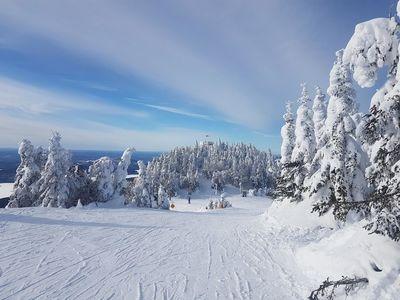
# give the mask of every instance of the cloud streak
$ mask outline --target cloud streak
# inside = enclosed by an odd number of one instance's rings
[[[161,105],[149,104],[136,101],[136,99],[130,98],[126,98],[136,104],[140,105],[157,110],[175,114],[182,115],[187,117],[203,119],[208,120],[212,120],[212,118],[211,117],[207,115],[190,112],[186,110],[174,107]]]
[[[84,112],[88,114],[100,114],[131,117],[138,118],[145,118],[149,115],[142,111],[136,111],[132,109],[123,108],[105,103],[91,97],[85,97],[81,95],[76,95],[58,91],[53,91],[4,77],[0,77],[0,109],[13,111],[36,115],[45,114],[58,114],[68,112]]]
[[[270,88],[283,89],[284,83],[274,70],[287,73],[285,81],[292,77],[307,73],[309,69],[319,70],[318,55],[310,49],[304,34],[282,26],[277,30],[277,19],[281,16],[294,22],[297,18],[290,18],[293,13],[284,5],[280,8],[277,1],[246,3],[239,1],[222,1],[216,6],[215,1],[191,2],[171,1],[169,6],[165,2],[137,1],[62,1],[40,0],[32,2],[17,0],[3,0],[0,5],[0,19],[18,33],[28,31],[31,36],[46,39],[66,49],[115,71],[138,76],[179,95],[186,101],[212,108],[220,113],[222,118],[256,129],[264,129],[272,119],[280,118],[276,113],[282,111],[281,106],[271,106],[272,102],[281,101],[279,93],[272,93]]]

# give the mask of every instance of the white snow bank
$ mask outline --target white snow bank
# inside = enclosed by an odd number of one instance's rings
[[[367,286],[359,291],[354,295],[354,299],[396,299],[400,292],[400,278],[399,274],[400,258],[400,245],[384,236],[380,236],[375,234],[371,235],[361,227],[366,224],[360,223],[349,225],[341,229],[337,230],[316,242],[312,242],[305,246],[299,248],[296,253],[296,258],[299,265],[305,272],[307,276],[314,280],[316,288],[325,279],[329,277],[332,280],[338,280],[343,276],[347,276],[351,277],[355,276],[368,278],[369,282]]]
[[[11,195],[13,188],[13,183],[0,183],[0,198],[10,197],[9,196]]]
[[[393,241],[387,237],[375,234],[369,234],[363,227],[367,222],[362,221],[344,225],[336,222],[329,213],[321,217],[314,213],[311,214],[311,200],[307,199],[299,203],[292,203],[286,200],[281,202],[275,201],[264,215],[266,219],[266,226],[273,229],[279,235],[285,237],[293,251],[298,268],[301,269],[311,284],[307,287],[309,291],[317,288],[325,279],[338,280],[343,276],[353,277],[355,276],[368,278],[369,283],[346,299],[397,299],[400,292],[400,244]],[[337,299],[342,299],[339,290]]]
[[[332,215],[328,214],[320,217],[315,213],[311,213],[312,207],[312,203],[310,199],[307,199],[298,203],[294,202],[290,202],[287,198],[282,201],[274,201],[264,215],[267,217],[269,224],[274,224],[278,226],[299,228],[304,229],[313,229],[318,228],[322,226],[327,227],[337,227],[337,223],[334,219]]]

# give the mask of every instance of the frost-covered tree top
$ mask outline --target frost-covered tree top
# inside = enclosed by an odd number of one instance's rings
[[[286,107],[286,111],[283,117],[285,121],[285,123],[281,130],[282,143],[281,146],[281,164],[285,164],[290,162],[294,146],[295,140],[295,129],[294,118],[292,112],[292,104],[291,102],[287,102]]]
[[[300,105],[298,106],[297,114],[295,132],[296,139],[295,140],[295,146],[292,155],[292,161],[304,161],[305,164],[311,163],[315,153],[315,136],[314,131],[313,116],[311,107],[311,101],[305,84],[302,84],[302,89],[301,96],[298,101]]]
[[[390,19],[386,18],[377,18],[357,25],[354,33],[347,45],[344,52],[344,59],[345,63],[349,64],[353,72],[353,76],[356,82],[362,87],[372,87],[375,83],[377,79],[377,73],[378,69],[388,65],[390,71],[398,59],[398,39],[395,34],[397,30],[398,25],[394,18]]]

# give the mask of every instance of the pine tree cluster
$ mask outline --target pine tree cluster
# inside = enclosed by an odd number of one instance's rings
[[[224,142],[219,141],[215,143],[208,142],[197,143],[192,147],[179,147],[152,160],[146,166],[143,162],[139,162],[138,177],[130,188],[130,194],[136,204],[143,207],[160,207],[164,201],[159,198],[159,189],[164,190],[170,200],[180,190],[186,190],[189,195],[198,188],[200,177],[211,181],[212,187],[217,193],[221,193],[225,185],[230,184],[236,187],[241,187],[245,186],[260,191],[273,189],[278,168],[275,158],[270,151],[265,152],[257,150],[254,146],[241,143],[230,145]]]
[[[326,104],[322,90],[317,88],[312,107],[307,92],[303,85],[296,118],[292,114],[290,103],[284,116],[285,124],[282,129],[281,172],[277,180],[277,186],[274,196],[280,200],[286,198],[292,201],[301,201],[309,197],[313,203],[312,211],[322,215],[331,211],[337,220],[347,221],[353,211],[358,218],[366,218],[369,222],[366,229],[372,232],[386,235],[395,240],[400,240],[400,94],[399,47],[400,19],[396,17],[374,19],[357,25],[354,34],[344,49],[336,52],[336,60],[331,71],[328,91],[329,100]],[[372,97],[369,112],[364,115],[359,113],[352,77],[360,87],[370,87],[375,86],[380,68],[387,70],[386,82]]]
[[[122,156],[119,162],[115,162],[107,157],[103,157],[93,162],[88,172],[84,170],[78,165],[72,165],[71,156],[70,152],[65,149],[61,146],[61,136],[56,131],[50,139],[47,151],[41,147],[35,148],[29,140],[22,140],[18,151],[21,161],[16,173],[15,182],[8,206],[9,208],[20,207],[38,206],[47,207],[59,207],[68,208],[79,204],[84,205],[94,202],[105,202],[112,201],[123,204],[126,202],[125,195],[127,170],[130,163],[133,148],[128,148]]]

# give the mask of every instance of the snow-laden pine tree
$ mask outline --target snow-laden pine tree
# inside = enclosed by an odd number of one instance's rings
[[[20,144],[18,151],[20,158],[20,164],[16,171],[15,181],[12,193],[10,197],[10,201],[7,206],[8,208],[19,207],[25,207],[32,206],[38,196],[38,182],[41,170],[40,161],[42,153],[41,148],[35,149],[31,142],[28,140],[24,139]]]
[[[82,167],[78,165],[72,166],[67,174],[68,189],[69,191],[68,201],[66,203],[67,208],[77,205],[80,200],[81,205],[86,205],[96,200],[95,197],[95,191],[93,183],[87,173]]]
[[[387,183],[387,188],[383,194],[379,191],[373,194],[372,200],[371,211],[372,218],[370,223],[366,227],[369,231],[376,233],[386,235],[395,240],[400,241],[400,198],[399,194],[400,186],[400,159],[391,168],[392,175]]]
[[[41,177],[39,181],[39,192],[40,194],[38,204],[44,207],[66,207],[69,195],[69,189],[67,177],[68,170],[71,166],[71,153],[61,146],[61,136],[58,132],[54,132],[49,142],[48,155],[44,169],[41,174]]]
[[[305,84],[302,84],[302,89],[301,96],[298,101],[299,105],[297,112],[295,131],[295,143],[292,154],[291,161],[293,174],[294,194],[293,200],[298,201],[302,201],[302,194],[304,191],[303,183],[309,172],[316,150],[316,145],[313,120],[313,114],[311,106],[311,101]]]
[[[295,132],[295,144],[293,149],[291,161],[297,161],[302,162],[306,168],[311,162],[314,156],[316,144],[315,143],[314,125],[313,122],[313,113],[310,105],[311,101],[305,84],[302,84],[302,89],[301,96],[298,101],[299,105],[297,112]]]
[[[286,107],[286,111],[283,116],[285,123],[281,130],[281,136],[282,140],[281,149],[281,156],[280,163],[283,165],[291,162],[292,155],[295,144],[295,122],[294,117],[292,111],[292,103],[287,101]]]
[[[350,65],[354,73],[354,78],[361,87],[371,87],[375,85],[379,69],[384,67],[388,69],[387,79],[382,88],[377,91],[372,98],[369,112],[359,127],[359,135],[365,149],[368,153],[371,165],[366,169],[366,176],[372,192],[369,198],[366,202],[369,206],[371,211],[371,223],[366,227],[373,232],[388,234],[392,239],[400,240],[400,213],[399,208],[400,191],[398,187],[398,182],[400,151],[400,91],[398,63],[399,59],[399,25],[394,18],[378,18],[357,25],[355,31],[346,48],[344,58]]]
[[[113,176],[114,182],[114,193],[113,200],[117,202],[116,204],[124,205],[127,200],[125,197],[125,190],[127,186],[127,182],[126,178],[128,174],[128,168],[131,162],[131,158],[135,148],[127,148],[123,153],[118,164],[115,169]]]
[[[293,198],[295,193],[294,176],[294,165],[291,164],[291,159],[293,151],[295,144],[295,120],[292,111],[292,103],[287,101],[286,107],[286,111],[283,117],[285,123],[281,130],[281,136],[282,140],[281,149],[281,157],[280,161],[281,167],[281,172],[277,180],[277,184],[275,192],[273,194],[275,198]]]
[[[320,214],[324,214],[332,208],[334,217],[340,220],[345,220],[348,212],[354,202],[361,201],[364,199],[365,189],[364,169],[366,164],[366,158],[358,142],[355,137],[355,124],[352,118],[357,106],[355,103],[355,92],[352,84],[350,71],[348,65],[343,62],[343,51],[341,50],[336,53],[336,60],[330,74],[330,85],[328,89],[329,101],[325,127],[327,139],[325,145],[316,153],[316,158],[319,159],[318,168],[307,182],[310,194],[316,201],[313,210]]]
[[[132,186],[133,192],[133,197],[132,201],[139,207],[152,207],[152,200],[148,191],[147,172],[147,168],[143,161],[138,161],[138,177],[135,179],[133,187]]]
[[[313,119],[315,136],[316,144],[316,149],[320,149],[323,146],[324,142],[324,128],[326,119],[327,111],[327,104],[325,99],[325,95],[322,91],[320,87],[316,86],[316,92],[312,108],[313,112]]]
[[[165,209],[169,209],[170,207],[169,197],[164,188],[161,184],[158,191],[158,207],[161,208]]]
[[[114,183],[114,178],[113,174],[115,170],[115,166],[113,161],[108,157],[103,157],[93,162],[93,163],[89,168],[89,175],[94,185],[95,189],[95,201],[102,202],[107,202],[113,199],[114,194],[115,190]]]

